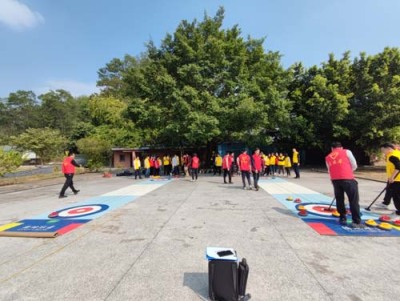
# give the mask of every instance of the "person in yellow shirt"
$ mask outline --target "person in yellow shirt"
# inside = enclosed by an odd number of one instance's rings
[[[264,156],[264,160],[265,170],[264,175],[269,176],[271,171],[270,170],[270,157],[271,155],[269,154]]]
[[[145,178],[146,177],[147,179],[150,175],[150,159],[148,155],[147,155],[144,160]]]
[[[272,153],[269,159],[269,162],[271,171],[271,175],[274,176],[276,171],[275,163],[276,161],[276,157],[274,153]]]
[[[396,209],[395,214],[396,216],[400,216],[400,174],[399,176],[400,170],[400,151],[396,149],[394,145],[390,143],[385,143],[381,145],[381,152],[385,155],[386,159],[386,171],[388,180],[387,181],[391,191],[394,205]]]
[[[171,172],[171,160],[169,155],[165,155],[163,158],[164,175],[169,175]]]
[[[223,159],[218,152],[217,155],[216,154],[214,165],[215,163],[214,176],[215,176],[217,172],[221,177],[222,163]]]
[[[134,169],[135,181],[139,175],[139,179],[142,179],[141,174],[141,162],[139,156],[136,156],[134,160]]]
[[[290,170],[290,169],[292,166],[290,156],[288,156],[288,153],[285,153],[285,168],[287,177],[289,177],[291,175]]]
[[[293,153],[292,159],[293,169],[296,175],[295,178],[300,178],[299,166],[300,166],[299,153],[295,148],[292,149]]]

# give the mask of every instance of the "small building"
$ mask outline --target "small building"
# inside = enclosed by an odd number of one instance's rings
[[[137,148],[112,148],[112,167],[114,167],[126,169],[133,167],[133,159],[136,155]]]

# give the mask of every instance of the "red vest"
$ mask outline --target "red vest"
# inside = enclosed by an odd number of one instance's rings
[[[69,156],[63,160],[62,168],[62,172],[65,174],[74,174],[75,172],[75,166],[71,163],[74,158]]]
[[[232,164],[232,156],[229,155],[225,155],[223,159],[222,165],[222,169],[230,169]]]
[[[196,168],[195,169],[199,168],[199,158],[197,157],[193,157],[192,160],[192,168]]]
[[[247,154],[242,154],[238,156],[239,162],[239,164],[240,170],[245,171],[250,171],[250,156]]]
[[[252,159],[253,157],[254,166],[255,167],[253,167],[255,171],[261,171],[262,163],[261,164],[261,159],[260,155],[254,154],[253,153]]]
[[[350,161],[347,156],[346,149],[339,148],[335,148],[326,158],[327,165],[329,166],[329,172],[331,180],[354,179],[354,176]]]

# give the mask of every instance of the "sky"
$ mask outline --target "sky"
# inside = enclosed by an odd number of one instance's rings
[[[205,14],[213,17],[220,6],[225,8],[224,28],[230,28],[236,24],[240,28],[243,37],[265,38],[264,47],[266,51],[278,51],[282,56],[281,63],[286,68],[297,62],[301,62],[308,67],[327,61],[329,53],[333,53],[339,59],[345,51],[351,51],[352,57],[357,57],[361,51],[371,55],[382,52],[385,47],[400,47],[400,0],[196,0],[33,0],[0,0],[0,98],[6,98],[11,93],[20,90],[30,90],[39,95],[51,90],[64,89],[68,91],[74,96],[87,95],[99,91],[95,84],[98,79],[97,71],[114,58],[123,58],[125,54],[136,56],[146,51],[145,44],[151,40],[158,46],[167,33],[173,33],[182,20],[203,20]]]

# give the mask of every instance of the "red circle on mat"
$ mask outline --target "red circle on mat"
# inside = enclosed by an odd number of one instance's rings
[[[68,211],[67,214],[80,214],[89,212],[93,210],[93,208],[91,207],[81,207],[83,208],[79,208],[71,210]]]
[[[326,210],[330,207],[328,206],[322,206],[316,205],[318,206],[312,206],[312,209],[316,211],[316,212],[325,213],[330,212]]]

